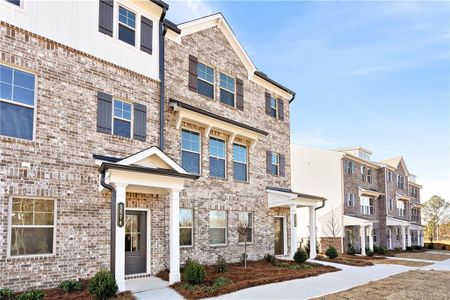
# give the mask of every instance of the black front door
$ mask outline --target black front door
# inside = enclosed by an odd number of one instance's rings
[[[146,212],[142,211],[126,211],[125,236],[125,275],[131,274],[144,273],[146,272],[147,249],[146,244],[147,244],[146,235],[147,237],[146,228]]]
[[[284,231],[283,218],[278,217],[274,217],[274,251],[275,255],[283,255],[284,253]]]

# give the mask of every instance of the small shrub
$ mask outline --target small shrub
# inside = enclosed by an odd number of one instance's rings
[[[294,261],[298,263],[302,263],[306,261],[308,259],[308,255],[307,255],[306,251],[301,248],[299,248],[294,255]]]
[[[325,253],[328,258],[333,259],[337,257],[338,256],[338,252],[337,251],[335,247],[334,249],[334,247],[330,245],[326,251]]]
[[[210,286],[204,285],[202,288],[204,292],[210,295],[212,295],[216,292],[216,288],[212,286]]]
[[[244,253],[242,253],[241,258],[241,262],[244,263],[245,263],[246,259],[248,262],[248,254]]]
[[[184,289],[187,290],[193,291],[197,289],[197,287],[198,286],[187,283],[185,283],[183,286]]]
[[[288,268],[290,265],[287,263],[279,263],[275,265],[278,267],[283,268]]]
[[[413,251],[413,248],[411,246],[407,246],[406,249],[406,251],[411,252]]]
[[[349,255],[353,255],[352,256],[356,254],[356,252],[353,246],[349,245],[351,246],[348,246],[347,251],[346,253]]]
[[[118,287],[115,279],[112,273],[106,270],[102,270],[97,272],[94,277],[90,281],[88,287],[88,291],[95,299],[100,300],[104,300],[108,298],[116,295],[118,291]]]
[[[187,263],[183,273],[183,279],[187,282],[191,284],[198,284],[203,283],[206,277],[206,271],[203,265],[202,265],[196,261],[189,261],[191,262]]]
[[[233,283],[232,280],[229,279],[224,277],[219,277],[214,281],[213,286],[214,288],[218,289],[230,284]]]
[[[387,253],[387,249],[385,247],[379,246],[381,247],[375,246],[374,247],[374,253],[377,254],[385,255]]]
[[[374,256],[374,251],[373,251],[369,249],[366,253],[366,255],[370,257]]]
[[[14,291],[8,288],[0,288],[0,300],[11,300],[15,299],[15,295]]]
[[[265,261],[273,265],[276,265],[278,263],[278,259],[273,255],[269,254],[266,254],[264,257]]]
[[[64,280],[66,281],[62,281],[58,286],[58,287],[66,292],[73,292],[79,290],[80,290],[83,288],[82,283],[76,280]]]
[[[314,267],[312,265],[304,264],[300,266],[302,269],[311,269]]]
[[[395,247],[394,250],[396,252],[401,252],[402,250],[402,248],[400,247]]]
[[[19,300],[40,300],[44,299],[45,295],[45,294],[42,290],[38,289],[34,289],[25,292],[19,295],[16,299]]]
[[[434,244],[430,243],[427,245],[428,250],[429,249],[434,249]]]
[[[422,247],[418,245],[414,245],[413,248],[413,250],[418,250],[418,251],[422,250]]]
[[[441,250],[446,250],[446,245],[444,244],[441,245]]]
[[[219,255],[216,262],[215,267],[216,272],[221,273],[226,271],[226,262],[223,256]]]

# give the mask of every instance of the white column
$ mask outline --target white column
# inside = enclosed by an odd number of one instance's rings
[[[407,231],[408,235],[407,246],[410,247],[411,247],[412,242],[411,239],[412,239],[411,234],[411,227],[409,226],[407,226]]]
[[[365,225],[360,225],[360,238],[361,250],[361,254],[362,256],[366,256],[365,243]]]
[[[402,238],[402,250],[406,250],[406,226],[403,226],[402,224],[401,228]]]
[[[369,248],[372,252],[373,250],[373,225],[371,225],[373,224],[369,225]]]
[[[169,232],[170,234],[169,238],[170,242],[169,246],[170,250],[170,264],[169,283],[172,284],[181,281],[180,272],[180,259],[179,236],[179,196],[180,190],[171,190],[169,194],[170,208],[170,222],[169,226],[170,228]]]
[[[115,244],[115,277],[120,292],[126,290],[125,283],[125,219],[123,220],[124,222],[122,227],[119,227],[118,224],[119,207],[122,203],[125,210],[126,204],[126,184],[115,183],[116,197],[116,213]],[[123,211],[123,217],[125,218],[125,211]]]
[[[293,257],[295,253],[297,250],[297,222],[296,218],[297,206],[295,205],[290,205],[290,233],[291,237],[290,242],[290,257]]]
[[[310,248],[309,259],[313,259],[317,256],[316,245],[316,220],[315,207],[310,205],[309,210],[309,232]]]
[[[422,230],[419,231],[420,235],[420,246],[423,247],[424,247],[424,231]]]

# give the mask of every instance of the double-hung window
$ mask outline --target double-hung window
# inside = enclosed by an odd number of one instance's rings
[[[392,181],[392,173],[390,170],[388,173],[388,183],[391,183]]]
[[[33,255],[39,255],[52,254],[54,250],[55,216],[55,200],[47,199],[17,198],[13,198],[11,205],[10,256]]]
[[[182,166],[187,172],[195,174],[200,174],[200,137],[199,133],[194,132],[186,130],[182,130],[182,140],[181,144],[182,156]]]
[[[397,207],[399,216],[405,216],[405,202],[400,200],[397,200]]]
[[[389,198],[388,200],[388,204],[389,210],[392,210],[393,208],[393,202],[392,198]]]
[[[2,65],[0,65],[0,135],[30,140],[33,140],[34,124],[35,96],[35,75]]]
[[[247,147],[243,145],[237,144],[233,144],[233,178],[237,180],[243,181],[247,181]]]
[[[353,161],[349,160],[345,160],[345,169],[347,174],[353,174]]]
[[[362,214],[367,215],[372,215],[374,211],[373,204],[373,199],[371,199],[368,197],[366,197],[362,196],[361,198],[360,196],[361,212]]]
[[[122,41],[127,43],[133,46],[135,46],[135,41],[136,19],[136,14],[134,13],[122,6],[119,6],[119,11],[118,38]]]
[[[275,97],[271,97],[270,100],[270,113],[272,117],[277,118],[278,112],[278,102],[276,98]]]
[[[225,166],[226,162],[225,161],[226,157],[225,150],[225,141],[215,138],[209,138],[209,158],[210,172],[210,176],[215,177],[221,178],[225,178],[225,170],[226,170]]]
[[[369,183],[373,182],[372,181],[371,169],[369,168],[367,168],[367,182]]]
[[[279,175],[280,173],[280,155],[277,153],[272,153],[272,175]]]
[[[365,166],[361,166],[360,169],[361,177],[361,179],[364,183],[366,180],[366,168]]]
[[[193,210],[188,208],[180,208],[179,222],[180,232],[180,246],[192,246],[193,244]]]
[[[253,242],[253,213],[249,212],[239,212],[239,221],[238,226],[242,229],[243,229],[243,232],[241,232],[239,232],[239,243],[243,243],[245,242],[249,243]],[[242,233],[246,232],[246,236]]]
[[[235,103],[235,79],[222,73],[220,73],[220,100],[221,102],[234,107]]]
[[[120,100],[114,99],[113,125],[113,134],[116,135],[131,138],[132,110],[132,104],[125,102]]]
[[[204,64],[199,62],[197,65],[197,72],[198,76],[197,85],[198,93],[199,93],[210,98],[214,98],[214,69]]]
[[[354,194],[350,193],[348,194],[347,195],[347,206],[350,207],[354,207],[355,205],[355,198]]]
[[[377,241],[377,231],[378,230],[374,229],[372,231],[373,238],[373,242],[376,243]]]
[[[398,175],[397,178],[397,188],[400,189],[404,189],[404,176],[400,175]]]
[[[226,211],[216,210],[211,210],[209,216],[209,245],[222,245],[226,244],[227,240],[226,238],[227,234],[227,215]]]

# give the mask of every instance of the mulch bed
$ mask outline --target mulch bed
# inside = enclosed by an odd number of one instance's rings
[[[59,288],[44,289],[43,291],[45,294],[44,300],[84,300],[86,299],[93,300],[95,299],[88,292],[88,286],[89,280],[83,279],[85,280],[80,280],[83,286],[82,290],[67,293],[63,290]],[[115,297],[110,299],[123,300],[135,300],[136,298],[128,291],[120,293]]]
[[[317,260],[335,263],[353,266],[363,267],[366,266],[373,266],[373,263],[365,259],[356,258],[353,256],[347,255],[339,256],[333,259],[329,259],[328,257],[320,255],[318,255],[315,259]]]
[[[341,254],[340,257],[352,259],[366,260],[370,261],[375,260],[382,260],[387,258],[384,256],[375,255],[370,257],[370,256],[351,255],[346,254]]]
[[[294,262],[286,261],[280,261],[277,265],[273,265],[264,260],[248,262],[245,269],[242,263],[227,264],[226,272],[217,273],[213,266],[205,266],[207,276],[204,284],[200,285],[189,285],[182,281],[170,286],[187,299],[198,299],[226,294],[239,290],[251,287],[267,284],[319,275],[325,273],[339,271],[340,269],[331,266],[309,263],[298,264]],[[228,284],[218,288],[213,286],[215,280],[220,277],[225,278],[232,281]],[[157,276],[165,280],[169,279],[169,271],[162,271]]]

